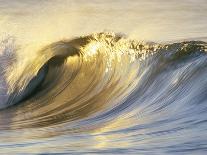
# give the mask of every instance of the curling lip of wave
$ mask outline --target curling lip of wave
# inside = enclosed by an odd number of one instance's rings
[[[205,42],[201,42],[197,41],[191,42],[176,43],[169,45],[162,45],[150,43],[137,42],[133,40],[127,40],[121,35],[110,33],[100,33],[91,35],[74,39],[69,41],[60,41],[52,44],[44,48],[38,52],[38,57],[33,62],[29,64],[22,70],[20,75],[16,76],[15,74],[9,75],[8,85],[4,86],[8,88],[8,97],[7,101],[2,101],[1,106],[3,102],[2,108],[15,104],[20,102],[29,96],[31,96],[39,86],[44,80],[48,71],[48,65],[56,63],[59,61],[63,61],[69,57],[76,55],[84,54],[86,53],[81,53],[81,49],[85,48],[88,44],[92,44],[93,47],[89,46],[90,50],[89,55],[98,49],[96,46],[102,44],[108,44],[112,47],[104,47],[106,48],[110,48],[117,45],[117,48],[124,48],[119,50],[130,50],[128,49],[135,50],[131,54],[135,54],[135,57],[144,58],[148,55],[156,53],[165,50],[170,47],[175,49],[169,49],[171,50],[175,50],[180,48],[181,50],[175,54],[175,60],[179,56],[185,54],[196,51],[197,50],[201,50],[205,51],[205,46]],[[6,47],[3,52],[4,52],[3,56],[3,60],[7,59],[11,59],[7,65],[1,65],[5,68],[9,68],[8,66],[15,66],[15,58],[14,51],[8,51],[11,50],[15,50],[10,47]],[[190,49],[184,49],[188,47]],[[127,51],[129,55],[131,53]],[[9,63],[13,61],[13,64]],[[18,71],[13,71],[14,72],[19,72]],[[7,74],[3,76],[8,76]],[[9,40],[6,40],[7,43]],[[9,55],[6,53],[10,53]],[[11,67],[11,68],[15,70],[15,69]],[[0,76],[4,78],[6,77]]]
[[[35,125],[35,121],[39,122],[38,119],[44,116],[47,121],[44,125],[50,125],[51,122],[61,124],[60,119],[53,118],[62,113],[67,113],[62,121],[74,120],[87,117],[99,111],[108,111],[112,107],[120,104],[140,85],[139,82],[142,77],[149,68],[149,66],[157,66],[157,72],[162,69],[164,65],[168,66],[182,59],[183,61],[191,55],[201,54],[206,52],[206,42],[196,41],[177,43],[166,45],[151,43],[138,42],[134,40],[129,40],[120,35],[109,33],[100,33],[74,39],[69,41],[60,41],[52,44],[44,48],[38,52],[37,56],[32,63],[30,62],[26,67],[22,69],[21,73],[17,78],[15,74],[9,77],[12,91],[9,95],[8,106],[19,103],[14,109],[21,112],[30,108],[37,111],[28,115],[28,120],[34,117],[34,121],[27,121],[21,125]],[[17,117],[18,122],[22,121],[21,117]],[[154,71],[149,71],[152,77]],[[85,115],[80,114],[83,110]],[[14,123],[15,128],[19,126]]]
[[[7,93],[8,99],[1,103],[3,109],[4,108],[20,102],[32,94],[34,91],[43,80],[47,73],[48,64],[57,59],[65,59],[70,56],[79,55],[81,54],[81,48],[85,46],[94,40],[98,43],[100,41],[104,42],[111,41],[112,44],[116,44],[119,40],[123,39],[121,35],[117,35],[110,33],[99,33],[101,34],[96,34],[88,36],[78,38],[68,41],[60,41],[52,44],[46,47],[39,51],[37,57],[31,62],[27,62],[25,67],[20,62],[19,66],[16,59],[15,51],[16,51],[15,47],[8,47],[15,45],[8,44],[9,39],[3,42],[7,42],[6,46],[4,50],[4,54],[2,56],[3,59],[10,59],[12,63],[8,64],[7,62],[3,69],[5,72],[3,76],[7,84],[5,87],[8,87]],[[6,53],[10,53],[9,58],[7,58],[8,54]],[[128,42],[127,49],[129,45],[130,46]],[[18,66],[16,69],[16,64]],[[13,41],[12,39],[12,43],[14,43]],[[123,43],[126,44],[126,42]]]
[[[85,53],[81,53],[81,49],[95,40],[95,44],[91,43],[93,47],[89,46],[90,50],[89,55],[98,49],[100,44],[107,42],[110,46],[117,46],[117,48],[124,48],[119,50],[124,50],[132,49],[134,53],[127,52],[130,54],[134,54],[136,58],[142,59],[146,59],[147,56],[152,55],[163,50],[163,49],[167,49],[169,45],[161,45],[152,43],[142,43],[130,40],[125,40],[122,35],[117,35],[109,33],[101,33],[99,34],[95,34],[91,36],[82,37],[68,41],[62,41],[54,43],[46,47],[39,51],[41,57],[35,60],[32,65],[27,66],[18,80],[17,79],[13,85],[12,83],[13,93],[9,97],[8,104],[12,103],[13,104],[21,102],[26,97],[31,95],[34,91],[42,82],[48,71],[47,70],[48,66],[52,63],[58,63],[58,61],[63,61],[68,57],[76,55],[80,56],[80,54],[87,54]],[[200,41],[195,42],[191,41],[192,42],[186,42],[170,45],[173,48],[182,48],[177,54],[176,52],[174,59],[176,59],[181,56],[192,53],[196,51],[205,51],[206,46],[201,46],[206,44],[204,42],[198,42]],[[28,72],[30,74],[28,77]],[[109,49],[112,50],[114,49]]]

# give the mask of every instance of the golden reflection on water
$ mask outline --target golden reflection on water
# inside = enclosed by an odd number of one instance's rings
[[[0,39],[10,36],[15,39],[16,53],[18,62],[8,70],[8,82],[11,86],[10,92],[14,91],[12,88],[24,89],[33,76],[37,75],[38,71],[46,62],[55,57],[55,60],[51,61],[46,79],[41,87],[40,91],[20,105],[15,106],[2,112],[0,116],[1,141],[6,144],[10,144],[0,153],[20,153],[24,152],[36,153],[49,152],[50,149],[57,152],[63,150],[68,151],[81,149],[90,150],[100,150],[117,148],[121,149],[142,146],[147,146],[151,142],[152,146],[156,146],[156,142],[166,145],[165,141],[178,138],[181,142],[185,140],[185,135],[189,136],[199,132],[188,131],[175,133],[174,137],[170,137],[170,133],[166,132],[168,136],[159,137],[154,135],[151,137],[147,135],[151,129],[144,128],[137,130],[127,131],[127,129],[132,128],[137,125],[149,124],[159,118],[167,117],[173,111],[169,111],[150,116],[146,117],[142,114],[144,107],[138,107],[129,109],[121,113],[117,116],[113,113],[106,118],[101,118],[97,117],[122,104],[139,83],[142,76],[139,71],[142,69],[140,62],[145,60],[147,56],[151,55],[161,46],[158,44],[147,44],[144,42],[135,42],[121,37],[112,33],[101,33],[100,35],[92,34],[93,37],[83,38],[72,41],[66,39],[91,33],[100,32],[107,30],[128,34],[130,38],[141,40],[147,40],[163,42],[200,37],[206,39],[207,31],[206,33],[207,7],[206,2],[199,1],[166,1],[162,0],[154,1],[128,1],[126,6],[126,1],[106,1],[98,2],[93,0],[89,2],[72,0],[68,1],[55,1],[41,1],[35,2],[27,1],[13,1],[15,2],[4,1],[0,2]],[[10,150],[9,145],[17,143],[26,147],[20,147]],[[155,131],[167,130],[167,127],[159,128],[158,125]],[[15,81],[20,78],[18,87],[14,87]],[[173,81],[173,86],[179,82]],[[146,68],[145,72],[150,71]],[[179,137],[183,137],[182,141]],[[44,140],[44,144],[40,143]]]
[[[50,68],[46,77],[47,80],[42,84],[42,91],[31,99],[20,105],[15,108],[10,121],[10,129],[21,128],[26,125],[28,127],[39,127],[39,125],[47,126],[52,123],[58,124],[65,120],[71,121],[87,117],[103,109],[112,107],[119,103],[119,101],[135,87],[138,81],[136,73],[139,63],[135,61],[133,61],[136,54],[123,53],[131,45],[119,44],[116,45],[116,38],[113,42],[113,35],[107,34],[99,34],[103,38],[98,41],[92,41],[89,39],[90,44],[86,46],[81,46],[80,53],[75,53],[76,47],[76,41],[68,42],[60,42],[53,44],[42,51],[39,52],[40,55],[33,56],[33,63],[26,67],[26,71],[32,75],[24,74],[21,80],[26,84],[26,78],[31,79],[32,76],[38,74],[36,73],[43,64],[56,54],[65,57],[64,63],[56,64],[50,63]],[[11,77],[15,80],[14,76],[19,77],[15,72],[20,72],[17,66]],[[115,44],[113,48],[108,45],[112,43]],[[59,115],[65,118],[64,120],[60,120]],[[24,71],[23,65],[21,69],[23,73]],[[126,48],[117,47],[121,45]],[[107,36],[105,42],[104,39],[105,35]],[[28,108],[30,112],[28,113]],[[108,61],[104,60],[108,59]]]

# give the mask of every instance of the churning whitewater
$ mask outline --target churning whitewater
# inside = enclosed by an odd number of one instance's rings
[[[0,149],[6,152],[13,146],[17,153],[26,150],[37,147],[36,153],[43,152],[49,152],[52,147],[52,152],[91,153],[119,153],[158,154],[166,153],[173,154],[202,154],[207,151],[207,42],[194,41],[166,44],[160,44],[131,40],[119,34],[106,33],[98,33],[69,40],[58,41],[42,48],[29,58],[17,54],[20,47],[16,45],[13,38],[9,37],[1,41],[0,48],[0,136]],[[47,144],[47,147],[42,147]]]

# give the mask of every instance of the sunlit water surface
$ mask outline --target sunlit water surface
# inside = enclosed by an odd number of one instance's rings
[[[0,119],[0,154],[42,153],[78,153],[137,154],[194,154],[206,154],[207,150],[207,33],[207,0],[174,0],[170,1],[162,0],[117,0],[113,1],[83,0],[0,0]]]

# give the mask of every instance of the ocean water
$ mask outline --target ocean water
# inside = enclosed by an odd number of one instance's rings
[[[155,155],[168,154],[205,155],[207,151],[207,42],[207,0],[174,0],[170,1],[160,0],[117,0],[113,1],[83,0],[0,0],[0,154],[132,154]]]

